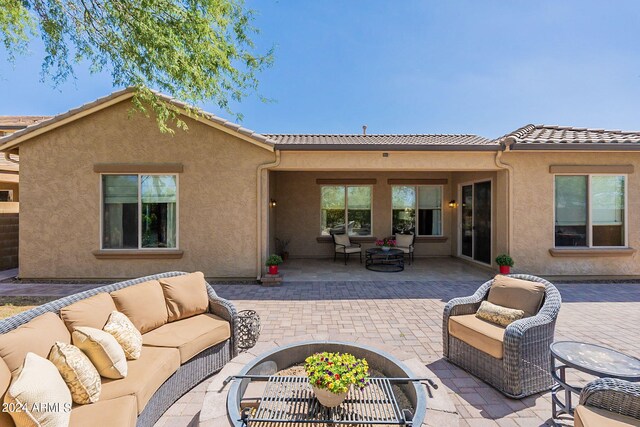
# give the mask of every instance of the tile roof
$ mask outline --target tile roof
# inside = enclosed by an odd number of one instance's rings
[[[30,134],[35,131],[41,129],[45,132],[58,126],[60,122],[66,123],[82,116],[82,113],[95,107],[106,106],[124,99],[133,97],[136,90],[133,86],[113,92],[108,95],[82,105],[52,117],[48,117],[44,120],[37,122],[6,136],[0,138],[0,150],[7,150],[18,144],[28,138],[22,138]],[[273,141],[266,137],[258,133],[210,113],[203,111],[199,111],[200,116],[206,120],[248,137],[256,143],[262,144],[263,147],[269,146],[270,150],[273,145]],[[174,105],[178,108],[187,109],[189,105],[159,92],[154,92],[159,98]]]
[[[397,134],[372,134],[368,135],[356,134],[271,134],[266,136],[275,142],[276,148],[281,150],[320,149],[398,149],[456,149],[460,150],[469,149],[481,149],[496,150],[500,147],[496,142],[476,135],[460,134],[411,134],[407,135]]]
[[[530,124],[522,127],[496,140],[503,145],[509,145],[513,149],[543,148],[560,149],[567,148],[590,149],[609,149],[613,148],[628,149],[640,149],[640,132],[583,128],[565,126],[545,125],[534,125]]]
[[[51,116],[0,116],[0,130],[11,129],[21,129],[41,121],[46,120],[51,118]]]

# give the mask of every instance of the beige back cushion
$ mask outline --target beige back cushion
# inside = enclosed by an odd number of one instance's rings
[[[116,308],[112,298],[108,293],[101,293],[77,302],[61,309],[59,314],[71,333],[75,326],[86,326],[99,329],[102,329],[106,323],[109,316]]]
[[[167,323],[168,319],[167,309],[161,285],[157,280],[152,280],[118,290],[111,293],[113,299],[118,310],[127,316],[138,329],[143,334]]]
[[[208,308],[208,298],[206,284],[203,272],[196,272],[190,274],[160,279],[160,283],[165,297],[168,314],[168,321],[171,322],[207,312]]]
[[[545,286],[541,283],[518,279],[500,275],[496,275],[490,289],[487,301],[500,306],[524,311],[526,317],[532,316],[536,315],[541,306],[545,291]]]
[[[346,234],[338,234],[334,235],[335,239],[335,243],[338,244],[348,246],[350,246],[350,240],[348,235]]]
[[[395,234],[396,245],[399,247],[403,247],[407,248],[408,247],[412,244],[413,240],[413,235]]]
[[[7,366],[3,359],[0,358],[0,403],[4,402],[5,394],[7,391],[12,378],[11,376],[11,372]],[[0,426],[13,427],[14,425],[13,421],[11,417],[8,412],[2,411],[0,409]]]
[[[11,372],[14,373],[21,367],[28,352],[32,352],[41,357],[47,358],[52,346],[58,341],[69,344],[71,339],[70,334],[62,320],[54,313],[49,312],[39,316],[10,332],[0,335],[0,357],[3,358]]]

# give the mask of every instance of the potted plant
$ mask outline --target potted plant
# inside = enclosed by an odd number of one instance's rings
[[[265,264],[268,268],[268,272],[273,275],[278,274],[278,266],[283,262],[282,258],[279,255],[273,254],[267,258]]]
[[[284,262],[286,262],[289,256],[289,252],[287,250],[290,240],[286,239],[275,238],[275,243],[277,254],[281,256]]]
[[[382,250],[386,252],[390,250],[391,248],[396,246],[396,240],[390,237],[385,237],[387,238],[376,240],[376,246],[381,247]]]
[[[495,260],[499,267],[500,274],[510,274],[510,268],[513,267],[514,263],[513,259],[507,254],[502,254],[498,256],[497,256],[496,260]]]
[[[329,408],[339,406],[347,396],[352,386],[356,386],[362,389],[369,383],[369,370],[367,361],[364,359],[359,359],[348,353],[337,353],[321,352],[305,358],[305,371],[318,401],[324,406]]]

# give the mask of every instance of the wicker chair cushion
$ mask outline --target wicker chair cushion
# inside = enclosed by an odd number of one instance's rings
[[[91,297],[84,299],[60,309],[60,316],[65,323],[69,331],[73,332],[74,327],[79,326],[86,326],[98,329],[102,329],[105,325],[111,313],[117,309],[111,296],[107,292],[102,292]]]
[[[157,280],[152,280],[111,292],[111,295],[118,310],[126,315],[138,329],[143,334],[167,323],[168,319],[168,313],[161,285]]]
[[[171,322],[207,312],[208,308],[208,297],[206,287],[206,281],[202,272],[194,272],[186,275],[160,279],[160,283],[165,297],[168,314],[168,321]]]
[[[118,398],[107,400],[101,400],[93,404],[74,406],[71,412],[71,417],[69,427],[104,426],[136,427],[137,410],[136,399],[134,395],[129,395]]]
[[[4,361],[0,357],[0,403],[4,402],[5,394],[8,388],[12,378],[11,376],[11,372]],[[9,413],[4,411],[0,411],[0,426],[14,427],[13,421]]]
[[[497,275],[492,283],[487,300],[492,303],[501,306],[524,311],[526,317],[534,316],[540,310],[545,292],[545,285],[541,283],[518,279],[501,275]]]
[[[22,365],[28,352],[31,352],[46,359],[53,345],[58,341],[65,343],[70,343],[71,339],[70,334],[62,320],[55,313],[49,312],[37,317],[25,324],[5,334],[0,335],[0,355],[4,360],[11,372],[15,373]]]
[[[640,427],[640,420],[613,412],[598,408],[581,405],[578,405],[575,410],[574,417],[574,427]]]
[[[524,311],[500,306],[494,304],[488,301],[482,301],[481,305],[476,313],[477,318],[505,327],[511,323],[524,317]]]
[[[448,328],[450,335],[481,351],[488,354],[493,357],[499,359],[503,359],[503,349],[504,333],[505,329],[496,325],[479,319],[473,314],[450,317]]]
[[[162,347],[170,347],[177,348],[180,353],[181,363],[184,363],[202,351],[230,338],[231,334],[229,322],[217,316],[207,313],[167,324],[143,335],[143,342],[144,346]]]
[[[396,244],[398,248],[405,248],[409,249],[413,242],[414,237],[413,235],[397,234],[395,236]],[[404,252],[407,253],[409,252]]]
[[[121,396],[132,395],[136,395],[137,409],[139,414],[144,408],[157,389],[180,367],[180,356],[178,350],[173,348],[143,347],[140,358],[136,360],[128,361],[128,374],[126,378],[114,380],[103,379],[102,386],[101,400],[113,399]]]
[[[335,243],[339,245],[349,246],[351,245],[349,237],[347,234],[336,234],[335,236],[334,234]]]
[[[27,410],[10,412],[16,427],[30,427],[34,426],[47,427],[65,426],[69,424],[70,412],[64,410],[65,406],[71,408],[72,402],[71,394],[65,382],[55,365],[50,361],[34,353],[28,352],[23,364],[16,373],[10,386],[5,396],[4,402],[10,406],[24,404]],[[47,407],[40,407],[43,403],[54,406],[59,404],[60,410],[47,410]]]

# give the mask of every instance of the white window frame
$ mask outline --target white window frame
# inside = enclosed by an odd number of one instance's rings
[[[101,173],[99,180],[100,208],[100,222],[99,226],[100,240],[100,250],[109,251],[121,251],[125,250],[134,251],[157,251],[178,250],[180,246],[179,219],[179,174],[173,173]],[[104,248],[103,243],[104,212],[103,177],[109,175],[137,176],[138,184],[138,202],[138,248]],[[175,247],[169,248],[148,248],[142,247],[142,208],[141,193],[142,176],[174,176],[176,180],[176,243]]]
[[[326,187],[344,187],[345,191],[344,190],[345,209],[344,207],[345,230],[346,234],[350,237],[373,237],[373,230],[374,226],[373,222],[374,214],[373,204],[374,196],[374,190],[373,185],[360,185],[338,184],[333,185],[320,185],[320,222],[321,220],[320,229],[320,234],[321,236],[323,231],[322,216],[322,212],[323,208],[322,203],[322,189]],[[370,233],[367,235],[348,235],[348,187],[366,187],[370,188],[370,200],[371,222]]]
[[[586,200],[587,206],[587,221],[586,225],[587,229],[587,246],[576,246],[577,248],[600,249],[613,249],[628,248],[628,235],[629,231],[628,212],[628,174],[616,173],[557,173],[553,175],[553,228],[552,226],[553,247],[558,249],[571,248],[574,246],[557,246],[555,237],[556,225],[556,176],[587,176]],[[605,176],[624,177],[624,241],[622,246],[593,246],[593,234],[592,213],[591,198],[592,176]]]
[[[434,184],[430,185],[391,185],[391,234],[394,235],[393,228],[393,187],[413,187],[415,190],[415,202],[414,206],[415,214],[415,222],[414,226],[415,230],[414,236],[419,237],[444,237],[444,231],[444,185]],[[439,187],[441,194],[441,205],[440,209],[441,213],[440,218],[440,234],[429,234],[427,235],[419,234],[419,218],[418,214],[419,204],[419,187]]]

